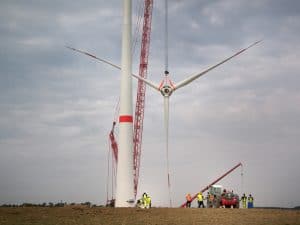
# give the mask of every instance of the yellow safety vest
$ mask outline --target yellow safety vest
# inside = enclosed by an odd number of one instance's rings
[[[150,205],[151,201],[151,198],[148,196],[146,199],[147,204]]]
[[[253,197],[248,197],[248,202],[251,202],[249,203],[253,202]]]
[[[242,198],[241,198],[243,202],[247,202],[247,197],[246,196],[242,196]]]
[[[198,194],[197,197],[198,202],[199,201],[203,201],[203,195],[202,194]]]

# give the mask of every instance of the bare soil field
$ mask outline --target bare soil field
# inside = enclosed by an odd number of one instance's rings
[[[254,224],[269,225],[300,225],[300,210],[261,209],[223,209],[171,208],[154,208],[150,209],[126,208],[106,208],[96,207],[90,208],[84,207],[69,206],[65,207],[55,207],[51,208],[47,207],[4,208],[0,208],[0,224],[3,225],[95,225],[111,225],[115,224],[126,225],[192,225],[197,224],[210,225],[214,224],[219,225],[250,225]]]

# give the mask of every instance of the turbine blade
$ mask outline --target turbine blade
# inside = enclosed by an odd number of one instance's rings
[[[148,85],[154,89],[158,91],[160,91],[159,86],[154,83],[153,82],[149,80],[136,75],[132,74],[132,76],[139,80],[143,81]]]
[[[86,55],[95,59],[111,66],[117,69],[121,70],[121,67],[104,59],[98,57],[94,55],[84,51],[68,46],[64,46],[69,49],[80,53]]]
[[[117,69],[121,70],[121,67],[104,59],[98,57],[85,51],[80,50],[69,46],[64,46],[69,49],[80,53],[86,55],[95,59],[99,61],[109,65]],[[160,91],[159,90],[158,86],[149,80],[136,75],[132,73],[132,76],[135,78],[143,81],[148,85],[156,90]]]
[[[167,167],[167,171],[168,187],[170,203],[170,207],[172,207],[171,194],[171,188],[170,177],[169,160],[169,96],[164,96],[164,121],[165,129],[166,147],[166,151]]]
[[[257,41],[245,48],[239,51],[233,55],[220,62],[217,64],[212,66],[207,69],[188,78],[179,82],[175,85],[174,91],[190,83],[198,78],[203,75],[217,67],[228,61],[242,53],[248,49],[261,42],[263,41],[261,40],[259,41]]]

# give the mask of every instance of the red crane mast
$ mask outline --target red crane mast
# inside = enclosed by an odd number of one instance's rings
[[[111,132],[109,133],[110,145],[112,146],[110,146],[113,152],[113,156],[116,163],[118,162],[118,146],[116,140],[115,141],[114,131],[116,123],[114,120]]]
[[[146,87],[145,83],[141,80],[138,81],[136,104],[135,112],[134,129],[134,134],[133,138],[134,148],[134,190],[135,196],[136,198],[138,185],[140,168],[141,152],[142,138],[143,126],[145,103],[145,97]],[[143,78],[147,78],[148,59],[150,43],[150,39],[152,16],[153,0],[145,0],[144,11],[144,16],[142,36],[141,47],[140,61],[139,72],[139,76]]]

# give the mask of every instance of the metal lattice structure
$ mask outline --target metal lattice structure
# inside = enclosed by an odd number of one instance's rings
[[[135,196],[137,195],[137,191],[139,178],[140,167],[141,153],[142,140],[143,126],[144,115],[145,103],[145,99],[146,85],[143,80],[139,80],[138,82],[136,103],[134,125],[134,135],[133,139],[134,147],[134,190]],[[141,44],[140,64],[139,69],[139,76],[143,78],[147,78],[148,59],[150,43],[151,24],[152,18],[153,0],[145,0],[144,11],[144,16],[142,37]]]

